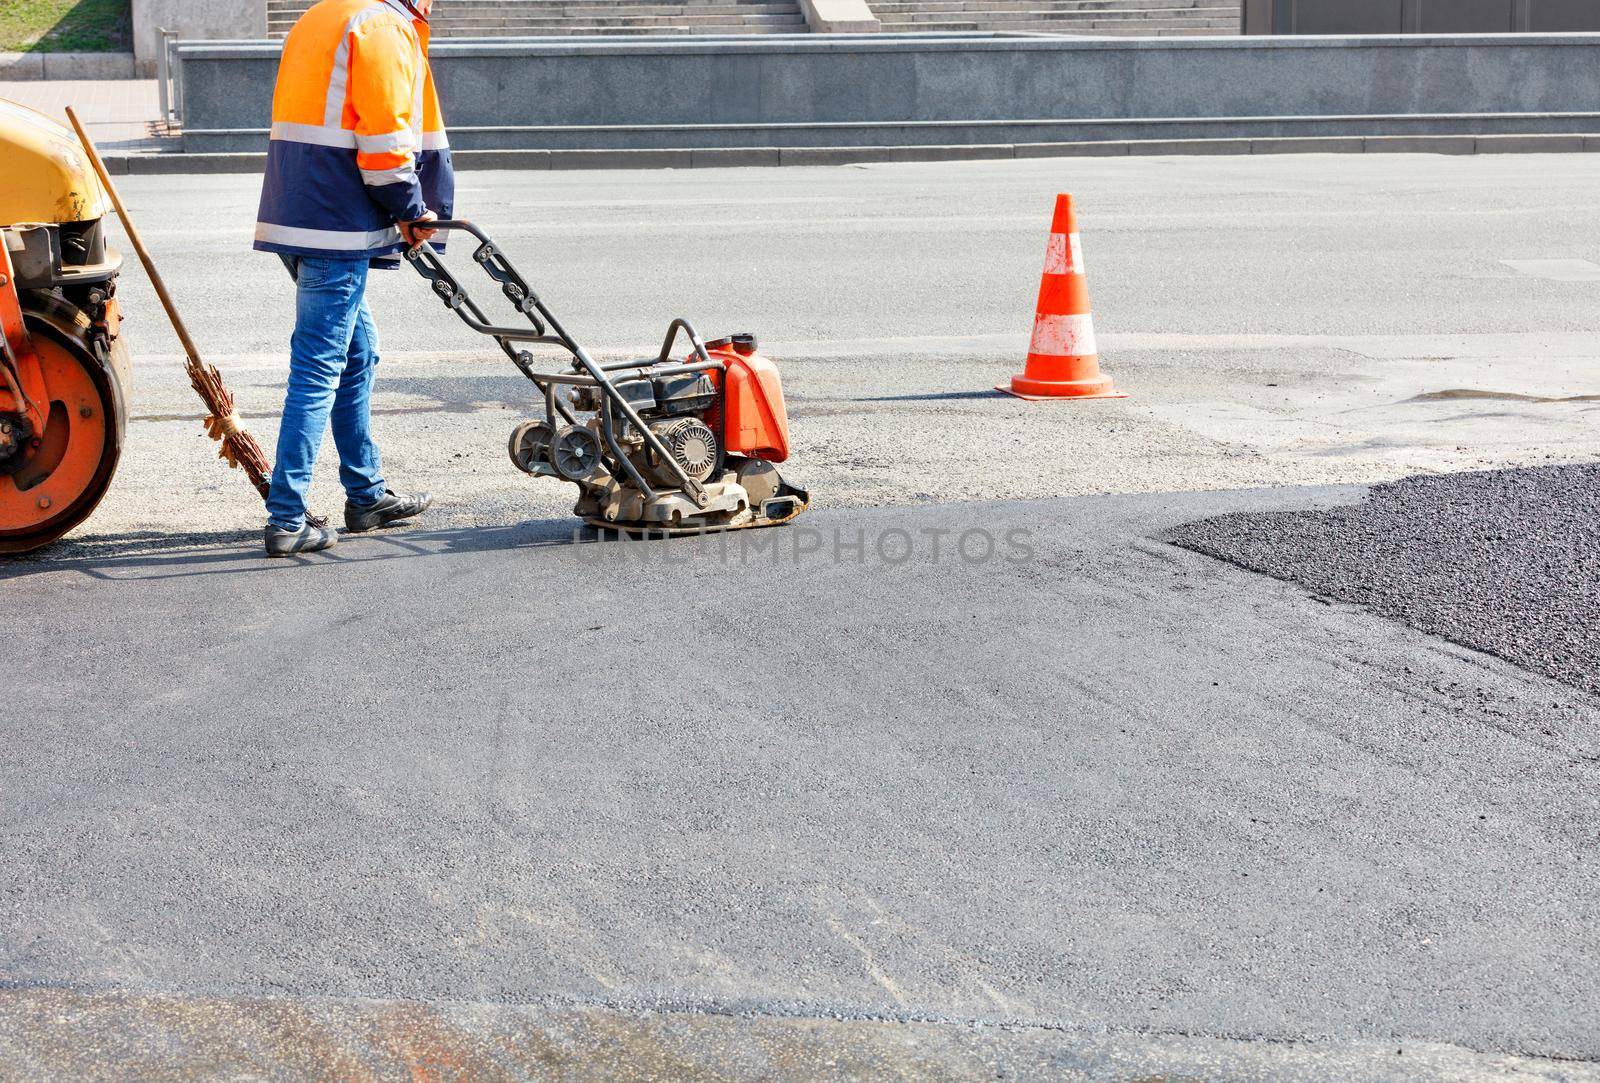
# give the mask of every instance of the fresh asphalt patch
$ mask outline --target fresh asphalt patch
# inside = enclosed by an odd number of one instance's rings
[[[1343,486],[815,511],[778,530],[644,544],[586,541],[565,518],[498,527],[378,531],[301,561],[264,561],[253,537],[9,565],[0,572],[13,615],[0,651],[9,705],[0,726],[0,987],[179,999],[371,1000],[615,1010],[652,1015],[637,1040],[671,1051],[683,1025],[709,1036],[718,1017],[834,1021],[895,1043],[925,1033],[953,1079],[977,1076],[958,1028],[974,1027],[1026,1059],[1106,1035],[1135,1043],[1176,1035],[1219,1041],[1263,1066],[1198,1072],[1231,1078],[1392,1078],[1422,1044],[1485,1057],[1600,1058],[1600,889],[1591,870],[1600,701],[1577,689],[1351,606],[1323,605],[1300,588],[1150,539],[1200,518],[1353,503],[1366,490]],[[134,1038],[158,1048],[171,1018],[162,1001],[136,1002],[121,1015]],[[1303,1050],[1363,1049],[1363,1071],[1296,1069]],[[50,1003],[13,996],[0,1015],[41,1009],[43,1035],[13,1039],[35,1051],[60,1034]],[[1143,1074],[1192,1065],[1187,1051],[1159,1046]],[[782,1078],[739,1060],[725,1078]],[[802,1025],[769,1023],[745,1031],[758,1042]]]
[[[1167,535],[1175,544],[1302,586],[1319,595],[1352,604],[1600,695],[1600,463],[1413,477],[1375,487],[1361,503],[1324,509],[1233,513],[1185,525]]]

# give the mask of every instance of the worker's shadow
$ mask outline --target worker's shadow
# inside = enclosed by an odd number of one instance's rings
[[[563,547],[606,540],[601,534],[570,519],[528,521],[514,525],[431,530],[418,528],[381,530],[359,535],[342,534],[338,545],[324,552],[267,560],[259,531],[175,533],[141,532],[73,538],[30,556],[0,559],[0,581],[73,571],[95,579],[125,581],[182,578],[205,575],[282,574],[298,568],[310,570],[399,559],[417,559],[472,552]]]

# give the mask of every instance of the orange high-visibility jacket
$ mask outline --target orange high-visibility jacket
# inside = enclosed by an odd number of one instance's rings
[[[392,257],[405,248],[395,222],[415,220],[428,209],[447,219],[453,213],[454,179],[448,141],[427,55],[428,23],[406,0],[320,0],[297,21],[284,44],[274,95],[271,138],[254,246],[258,250],[300,255],[354,258]]]

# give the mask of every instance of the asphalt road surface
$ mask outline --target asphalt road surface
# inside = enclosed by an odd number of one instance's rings
[[[125,291],[144,354],[131,459],[108,506],[72,544],[0,569],[10,620],[0,810],[0,1078],[304,1072],[360,1077],[669,1079],[1094,1078],[1600,1079],[1600,888],[1591,868],[1600,820],[1600,701],[1582,690],[1333,598],[1167,543],[1175,527],[1220,516],[1355,507],[1375,483],[1412,473],[1596,459],[1593,283],[1571,264],[1509,268],[1500,259],[1580,259],[1598,162],[1570,159],[1163,160],[711,173],[468,177],[466,210],[549,270],[556,307],[609,351],[649,350],[679,298],[692,297],[708,331],[749,327],[770,339],[794,390],[795,476],[819,494],[816,510],[786,530],[639,545],[575,535],[560,487],[515,476],[501,450],[522,390],[403,276],[378,290],[387,343],[379,405],[392,472],[443,494],[440,512],[411,530],[347,539],[326,557],[264,562],[248,492],[208,457],[136,276]],[[288,301],[266,258],[242,251],[253,194],[236,178],[155,179],[128,184],[201,342],[215,342],[263,436],[282,377]],[[1053,191],[1079,193],[1108,366],[1132,399],[1035,407],[985,393],[1018,365]]]
[[[332,558],[271,565],[239,547],[41,565],[8,581],[15,643],[48,644],[48,667],[10,660],[13,728],[5,767],[0,967],[11,985],[217,996],[569,1004],[810,1019],[895,1019],[1044,1028],[1063,1051],[1088,1035],[1172,1035],[1385,1048],[1353,1076],[1383,1077],[1394,1044],[1560,1059],[1567,1078],[1600,1053],[1591,1007],[1600,997],[1600,893],[1592,873],[1599,704],[1582,693],[1388,621],[1149,539],[1204,514],[1348,501],[1361,491],[1342,488],[824,512],[789,530],[643,546],[574,540],[563,524],[383,535],[346,541]]]
[[[826,507],[1384,481],[1412,474],[1600,459],[1596,370],[1600,269],[1592,227],[1600,164],[1592,155],[1528,157],[1292,156],[921,164],[838,168],[465,174],[459,208],[499,239],[573,333],[604,356],[654,354],[671,317],[686,314],[708,336],[753,330],[782,367],[794,422],[794,470]],[[407,268],[381,276],[370,290],[384,345],[376,422],[392,482],[437,492],[436,524],[505,526],[570,510],[569,492],[507,470],[505,436],[530,411],[530,386],[490,344],[466,330]],[[259,187],[251,177],[127,177],[120,182],[197,340],[229,377],[247,424],[271,452],[282,398],[293,294],[275,257],[249,251]],[[138,368],[128,452],[115,489],[76,543],[98,552],[261,526],[251,491],[217,465],[179,364],[179,348],[141,274],[133,271],[122,288]],[[992,391],[1022,367],[1055,192],[1075,193],[1105,366],[1131,398],[1065,410],[1019,402]],[[331,455],[314,493],[318,507],[337,514],[340,497]],[[451,255],[471,284],[466,252]]]

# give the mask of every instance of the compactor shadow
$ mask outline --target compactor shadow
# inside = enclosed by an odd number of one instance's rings
[[[351,536],[341,532],[340,541],[331,551],[273,560],[264,556],[260,534],[253,531],[172,534],[148,533],[98,536],[56,546],[63,554],[53,558],[51,549],[25,558],[0,559],[0,580],[71,571],[106,581],[153,580],[207,575],[282,574],[304,569],[407,558],[423,558],[454,553],[572,546],[611,539],[571,519],[528,521],[511,526],[487,526],[442,530],[392,529]]]

